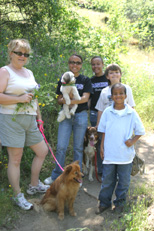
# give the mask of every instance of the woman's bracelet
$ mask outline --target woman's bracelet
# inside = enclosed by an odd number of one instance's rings
[[[37,120],[37,122],[39,122],[43,123],[45,122],[41,120]]]

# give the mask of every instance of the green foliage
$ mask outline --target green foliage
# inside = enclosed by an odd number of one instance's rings
[[[2,187],[0,187],[0,202],[1,206],[0,215],[0,227],[4,227],[3,226],[8,230],[13,227],[12,223],[17,217],[18,216],[14,213],[14,209],[12,205],[13,205],[12,199],[13,193],[12,194],[12,189],[8,186],[7,190],[3,190],[5,189]]]
[[[5,182],[5,185],[4,187],[8,187],[8,181],[7,177],[6,172],[8,165],[8,160],[7,151],[5,150],[4,149],[2,154],[1,147],[0,148],[0,185],[2,185],[3,182],[3,186]]]
[[[17,37],[17,33],[19,37],[21,33],[22,34],[27,34],[27,30],[34,31],[31,35],[35,34],[35,29],[36,29],[45,25],[51,25],[45,29],[48,31],[52,30],[51,26],[55,24],[57,20],[61,17],[61,13],[63,9],[63,7],[60,3],[60,1],[56,1],[44,0],[37,1],[31,0],[33,1],[25,0],[21,1],[17,0],[13,1],[4,0],[1,4],[3,11],[2,9],[1,20],[1,24],[6,26],[11,29],[13,26],[12,35],[16,37]]]
[[[88,28],[84,28],[82,32],[82,38],[83,40],[81,42],[82,49],[84,50],[85,56],[87,61],[90,61],[89,57],[93,57],[94,55],[101,54],[101,55],[103,58],[105,65],[106,65],[112,62],[118,62],[119,60],[117,55],[122,48],[121,47],[121,38],[117,36],[118,35],[112,33],[107,30],[102,31],[100,28],[86,27]]]
[[[96,1],[92,0],[93,1],[89,0],[79,0],[75,2],[77,2],[77,3],[80,7],[84,7],[88,9],[91,9],[99,11],[104,12],[109,10],[112,4],[112,2],[114,2],[114,0],[112,1],[102,0],[94,0]]]
[[[4,148],[3,150],[3,154],[0,147],[0,203],[1,207],[0,212],[0,227],[3,226],[7,228],[9,227],[10,229],[12,221],[16,218],[16,213],[15,215],[13,205],[12,201],[12,198],[13,194],[11,186],[8,181],[6,172],[8,167],[8,159],[7,152]]]
[[[137,64],[134,59],[134,63],[129,63],[129,59],[127,65],[125,61],[122,65],[123,72],[122,81],[130,86],[131,86],[136,105],[135,108],[139,114],[146,128],[150,129],[148,128],[154,129],[154,115],[153,111],[154,105],[154,92],[153,90],[154,86],[153,71],[148,63],[141,64]]]
[[[124,36],[137,38],[138,40],[139,47],[154,47],[154,18],[153,14],[154,10],[154,2],[151,0],[126,0],[122,1],[120,0],[116,1],[114,0],[110,1],[104,0],[83,0],[81,1],[79,0],[77,1],[80,6],[85,7],[89,9],[93,9],[104,12],[108,12],[109,14],[109,19],[107,22],[109,26],[110,24],[111,30],[117,31],[117,30],[124,40],[127,38]]]
[[[147,222],[148,215],[147,208],[153,203],[154,199],[154,194],[152,188],[154,187],[151,185],[147,185],[143,184],[139,186],[141,187],[136,187],[134,188],[136,189],[129,191],[129,201],[126,205],[122,216],[120,216],[120,219],[114,219],[111,226],[112,229],[110,230],[115,230],[119,231],[123,230],[128,231],[130,230],[135,231],[144,230],[151,231],[151,226],[150,228]]]
[[[128,231],[136,231],[143,230],[143,226],[144,228],[144,230],[150,231],[151,229],[148,225],[146,221],[148,216],[147,210],[147,206],[144,199],[141,200],[139,196],[136,202],[131,204],[131,208],[130,210],[127,206],[125,209],[124,215],[117,221],[117,219],[113,220],[111,227],[112,229],[110,230],[115,230],[119,231],[123,230]],[[131,211],[128,211],[129,210]]]
[[[154,10],[154,2],[150,0],[137,0],[139,1],[131,0],[126,0],[124,6],[123,4],[123,9],[127,18],[130,20],[130,28],[133,35],[133,36],[139,40],[139,45],[143,47],[151,46],[152,48],[154,45],[154,18],[153,14]]]

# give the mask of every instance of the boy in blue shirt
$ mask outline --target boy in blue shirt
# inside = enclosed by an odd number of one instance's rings
[[[102,137],[100,151],[101,158],[103,161],[103,168],[102,183],[101,190],[99,194],[99,199],[100,203],[96,214],[99,214],[103,212],[108,208],[111,207],[111,200],[114,189],[115,191],[116,198],[113,202],[115,206],[115,210],[120,210],[121,212],[126,201],[126,195],[128,191],[130,183],[130,178],[132,167],[132,163],[135,153],[134,145],[141,136],[145,134],[145,130],[141,121],[136,111],[127,104],[124,103],[125,98],[127,97],[126,92],[126,88],[122,83],[117,83],[112,86],[111,91],[111,95],[113,103],[110,107],[106,108],[101,117],[100,122],[98,126],[98,132],[102,132]],[[116,188],[117,174],[119,179]]]

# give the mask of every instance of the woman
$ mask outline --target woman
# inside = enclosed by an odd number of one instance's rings
[[[83,60],[81,56],[74,54],[72,55],[71,55],[68,62],[69,70],[73,72],[75,77],[76,77],[76,82],[75,84],[81,97],[81,100],[71,100],[71,104],[78,104],[78,107],[74,116],[71,117],[71,119],[66,119],[59,123],[58,136],[57,149],[56,153],[56,157],[61,166],[64,167],[65,157],[67,148],[69,144],[69,140],[72,132],[73,130],[73,143],[74,157],[74,161],[79,160],[80,167],[82,171],[83,146],[83,144],[85,132],[88,124],[88,116],[87,112],[88,108],[88,103],[89,97],[92,92],[92,88],[91,83],[89,78],[84,76],[79,73],[81,69]],[[61,170],[57,164],[55,168],[52,172],[51,176],[44,180],[45,184],[50,184],[62,173]],[[65,104],[65,101],[61,92],[60,93],[61,80],[60,82],[59,80],[57,89],[58,99],[58,104]]]
[[[39,181],[39,174],[43,163],[46,156],[48,152],[48,149],[39,130],[37,126],[42,124],[41,115],[39,109],[38,104],[36,100],[32,100],[33,96],[32,92],[37,86],[32,72],[29,70],[23,67],[28,61],[29,56],[31,51],[30,45],[28,41],[24,39],[16,39],[11,41],[8,45],[8,52],[9,64],[5,66],[0,69],[0,105],[1,103],[0,112],[0,138],[3,146],[6,146],[9,158],[8,169],[8,178],[11,185],[13,189],[15,195],[14,200],[18,206],[25,210],[28,210],[32,208],[32,204],[25,199],[24,195],[21,191],[19,184],[20,176],[20,165],[24,146],[29,146],[35,153],[31,169],[31,182],[27,190],[27,193],[32,195],[38,192],[42,193],[46,192],[48,186],[46,186]],[[17,110],[17,103],[23,103],[23,108],[22,106]],[[31,104],[29,107],[27,103]]]
[[[94,56],[91,60],[91,65],[93,73],[96,75],[92,76],[91,81],[93,90],[93,94],[91,94],[90,101],[90,120],[91,126],[96,126],[97,120],[97,109],[95,109],[96,104],[99,98],[101,92],[104,87],[108,86],[108,81],[103,72],[103,68],[104,64],[102,58],[99,56]],[[97,166],[98,174],[101,175],[102,175],[102,161],[100,157],[100,144],[101,138],[100,138],[97,144]]]

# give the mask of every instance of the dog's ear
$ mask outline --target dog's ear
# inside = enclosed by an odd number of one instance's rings
[[[66,84],[68,84],[70,82],[71,78],[70,79],[70,75],[67,71],[67,74],[66,72],[64,77]]]
[[[72,168],[73,167],[69,165],[69,167],[68,165],[65,169],[65,174],[69,174],[71,172]]]
[[[77,164],[79,165],[79,160],[77,160],[72,163]]]
[[[90,127],[87,127],[84,138],[84,146],[87,146],[88,144],[88,131]]]

